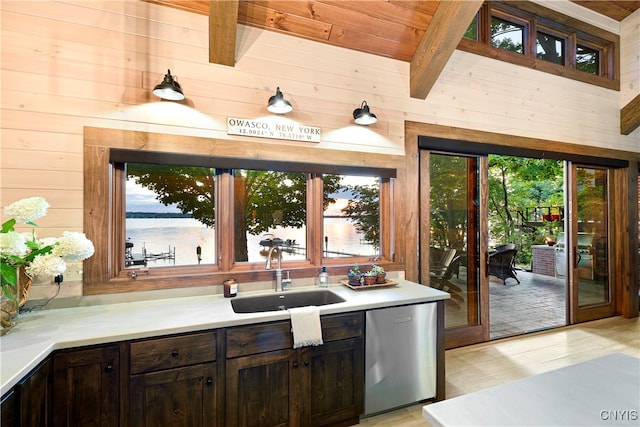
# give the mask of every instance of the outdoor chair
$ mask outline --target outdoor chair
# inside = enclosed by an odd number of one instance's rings
[[[489,255],[489,275],[497,277],[503,280],[503,284],[506,284],[506,278],[514,278],[518,283],[520,283],[517,277],[514,266],[514,259],[518,249],[509,249],[506,250],[495,252]]]
[[[512,243],[506,243],[508,244],[503,244],[495,247],[495,251],[498,252],[503,252],[501,251],[516,249],[516,244]]]
[[[435,269],[430,271],[430,286],[449,293],[451,297],[447,302],[459,307],[456,301],[460,302],[464,302],[463,292],[461,288],[450,281],[457,270],[458,271],[460,265],[466,265],[466,259],[467,255],[459,255],[454,257],[447,264],[444,269]],[[456,250],[452,250],[454,255]]]

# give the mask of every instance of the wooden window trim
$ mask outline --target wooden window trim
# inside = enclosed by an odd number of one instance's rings
[[[478,25],[479,41],[462,38],[457,47],[460,50],[545,72],[613,90],[620,90],[620,36],[531,2],[506,0],[485,2],[479,13]],[[490,38],[490,20],[492,15],[509,20],[511,16],[530,22],[525,38],[526,46],[524,55],[493,47]],[[539,26],[545,31],[560,35],[565,34],[568,41],[565,66],[535,58],[535,36]],[[593,75],[575,69],[575,52],[576,40],[596,46],[601,50],[601,75]]]
[[[380,263],[388,270],[403,269],[403,265],[395,263],[396,254],[391,252],[397,245],[390,211],[391,201],[382,202],[383,197],[392,197],[395,172],[405,164],[402,156],[350,151],[328,150],[298,143],[242,141],[86,127],[84,133],[84,231],[93,242],[96,249],[95,255],[84,261],[83,294],[90,295],[137,291],[217,285],[229,277],[234,277],[241,282],[271,281],[274,272],[265,270],[262,263],[233,264],[232,239],[216,239],[218,257],[217,264],[151,268],[139,273],[135,279],[128,274],[132,269],[123,270],[124,248],[124,198],[123,189],[124,170],[116,167],[110,160],[110,149],[135,150],[146,152],[186,153],[190,155],[209,156],[215,151],[216,155],[236,160],[255,157],[249,153],[260,153],[264,168],[271,164],[282,166],[284,157],[294,165],[305,165],[307,159],[314,159],[314,165],[320,168],[326,167],[329,174],[338,166],[342,173],[365,174],[381,169],[388,178],[381,178],[381,232],[383,236]],[[371,264],[369,257],[360,257],[336,259],[323,259],[321,249],[310,251],[307,261],[292,261],[285,265],[293,278],[315,277],[321,264],[327,266],[331,275],[345,275],[352,263]],[[230,200],[233,189],[233,179],[222,173],[216,187],[217,201]],[[312,190],[309,203],[322,205],[322,176],[313,174],[307,185]],[[217,205],[216,216],[220,227],[233,227],[233,206]],[[307,234],[321,242],[322,214],[316,214],[309,219],[313,224],[307,224]]]

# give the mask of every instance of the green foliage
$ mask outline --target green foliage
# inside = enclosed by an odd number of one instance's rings
[[[214,227],[215,223],[214,198],[214,179],[215,169],[203,167],[189,167],[149,164],[127,163],[127,176],[133,178],[135,182],[156,193],[156,199],[165,206],[175,204],[181,212],[190,214],[199,221],[209,227]]]
[[[380,242],[379,230],[380,226],[379,203],[379,183],[369,185],[346,185],[344,188],[351,192],[351,197],[348,202],[346,207],[341,210],[348,216],[349,221],[353,222],[358,232],[363,234],[365,240],[371,243],[377,248],[379,248]]]
[[[495,47],[513,52],[523,54],[523,45],[522,41],[524,36],[522,27],[516,25],[506,21],[493,17],[491,20],[491,35],[492,45]],[[513,40],[520,38],[519,43]]]
[[[430,198],[431,216],[431,245],[442,248],[449,247],[461,250],[465,249],[468,219],[467,204],[467,177],[468,161],[465,157],[432,154],[430,158],[431,194]]]
[[[563,188],[563,169],[562,162],[554,160],[526,158],[495,155],[489,155],[489,226],[490,240],[499,244],[511,242],[518,244],[517,262],[521,264],[529,264],[531,260],[531,245],[542,243],[545,236],[548,232],[547,228],[526,227],[526,218],[514,218],[512,214],[519,210],[524,211],[527,207],[546,206],[562,206],[564,201]]]
[[[349,271],[348,275],[349,274],[351,276],[356,276],[361,274],[360,268],[358,264],[354,264]]]

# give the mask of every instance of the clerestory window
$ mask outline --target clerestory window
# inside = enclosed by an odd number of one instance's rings
[[[542,71],[609,88],[619,90],[619,71],[615,66],[619,43],[619,36],[530,2],[508,2],[490,1],[485,3],[471,23],[459,45],[459,49]]]

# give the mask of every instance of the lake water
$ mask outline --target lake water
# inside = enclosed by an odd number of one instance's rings
[[[148,266],[193,265],[198,263],[196,248],[201,247],[201,264],[212,264],[216,261],[215,246],[215,230],[206,227],[193,218],[126,218],[126,239],[134,245],[131,249],[132,254],[142,254],[144,248],[147,254],[157,255],[157,259],[148,259]],[[349,254],[367,256],[376,256],[376,250],[372,245],[364,243],[353,224],[344,218],[324,218],[324,226],[327,246],[322,249],[328,251],[325,256],[332,257],[346,256]],[[276,238],[295,240],[300,249],[294,253],[283,252],[283,260],[304,260],[305,233],[305,229],[281,228],[269,232]],[[261,262],[265,260],[265,254],[261,252],[260,241],[271,236],[265,235],[248,235],[249,262]],[[169,253],[175,254],[175,260],[162,257]]]

